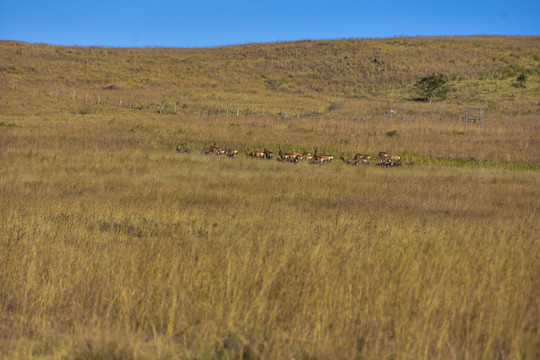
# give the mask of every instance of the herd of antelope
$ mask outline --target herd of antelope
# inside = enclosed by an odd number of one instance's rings
[[[402,160],[401,156],[391,155],[385,152],[380,152],[378,155],[380,161],[374,164],[371,160],[371,156],[367,154],[356,153],[353,159],[345,158],[343,154],[339,157],[345,164],[354,166],[363,165],[374,165],[386,167],[393,167],[405,165],[413,165],[413,161],[407,160]],[[315,147],[313,156],[310,152],[295,152],[285,153],[280,149],[277,157],[277,161],[284,162],[297,163],[301,161],[307,161],[311,164],[316,165],[322,165],[327,162],[331,162],[334,158],[332,155],[321,153]],[[221,149],[214,144],[207,149],[202,151],[203,154],[225,155],[232,158],[238,156],[238,150],[230,148]],[[263,151],[256,150],[246,153],[246,157],[261,159],[270,159],[274,158],[274,153],[265,148]],[[191,149],[183,148],[177,146],[175,150],[179,153],[191,153]]]

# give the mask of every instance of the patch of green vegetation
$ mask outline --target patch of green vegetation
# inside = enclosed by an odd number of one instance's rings
[[[464,159],[455,159],[444,157],[424,157],[411,155],[406,158],[412,160],[417,164],[434,165],[439,165],[461,167],[467,166],[489,168],[499,168],[515,170],[525,170],[540,171],[540,166],[534,165],[515,163],[487,161],[479,161],[474,158]]]
[[[7,124],[3,122],[0,122],[0,127],[13,128],[21,128],[22,126],[12,123],[13,124]]]
[[[388,137],[392,137],[397,136],[399,135],[397,130],[393,129],[395,130],[393,130],[386,132],[386,134]]]

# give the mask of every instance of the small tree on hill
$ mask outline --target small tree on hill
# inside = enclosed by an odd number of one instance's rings
[[[516,78],[516,82],[512,84],[514,87],[525,88],[525,83],[527,79],[527,75],[523,73],[522,73]]]
[[[448,77],[444,74],[434,74],[424,77],[415,83],[414,87],[419,96],[425,99],[431,103],[432,98],[444,98],[449,90],[447,85],[448,81]]]

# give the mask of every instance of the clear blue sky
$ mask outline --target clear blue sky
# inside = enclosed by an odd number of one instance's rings
[[[384,0],[356,1],[336,0],[332,1],[256,0],[228,1],[224,0],[178,1],[161,0],[145,1],[138,0],[126,1],[103,0],[85,1],[71,0],[67,1],[45,0],[34,1],[16,0],[0,0],[0,40],[18,40],[30,42],[65,45],[131,47],[159,46],[174,47],[199,47],[308,39],[373,38],[400,36],[475,35],[540,35],[540,0],[488,1],[462,0],[450,1],[426,0],[412,1]]]

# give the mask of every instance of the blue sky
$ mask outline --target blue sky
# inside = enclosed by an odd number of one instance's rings
[[[305,39],[376,38],[399,36],[493,35],[540,35],[540,0],[488,1],[436,1],[403,1],[387,0],[353,1],[336,0],[332,1],[257,0],[169,1],[164,0],[142,1],[138,0],[126,1],[101,0],[89,1],[50,1],[0,0],[0,40],[18,40],[30,42],[63,45],[130,47],[161,46],[172,47],[203,47],[262,42],[287,41]]]

